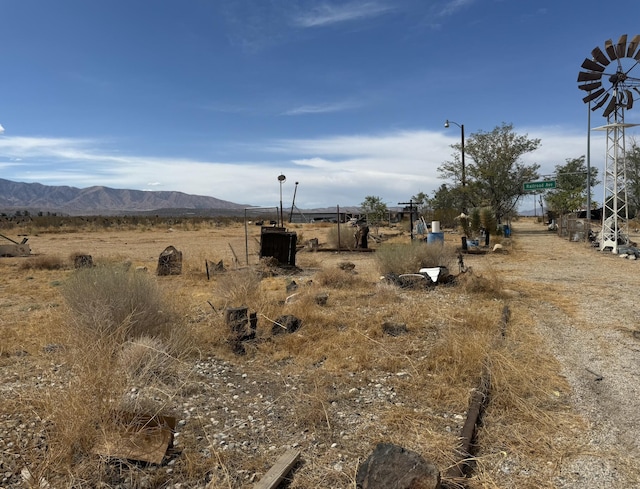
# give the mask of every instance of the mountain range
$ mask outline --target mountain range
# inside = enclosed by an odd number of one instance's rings
[[[163,215],[173,211],[177,215],[194,213],[199,214],[211,213],[226,214],[240,214],[248,205],[234,203],[212,197],[193,195],[172,191],[148,191],[117,189],[101,186],[94,186],[83,189],[69,186],[50,186],[37,183],[23,183],[0,179],[0,208],[2,212],[28,211],[32,213],[43,212],[61,213],[71,215],[107,215],[132,214],[157,212]]]

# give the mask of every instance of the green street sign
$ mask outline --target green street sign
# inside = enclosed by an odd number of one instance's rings
[[[541,190],[552,189],[556,188],[556,180],[548,180],[546,181],[532,182],[528,182],[524,183],[524,190]]]

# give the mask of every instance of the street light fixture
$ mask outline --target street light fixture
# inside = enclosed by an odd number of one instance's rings
[[[283,213],[282,191],[282,184],[286,181],[286,177],[282,174],[278,175],[278,180],[280,184],[280,226],[282,227],[284,226]]]
[[[465,156],[465,141],[464,124],[460,124],[454,121],[446,120],[444,126],[445,128],[449,128],[451,123],[459,127],[461,131],[461,174],[462,196],[462,209],[466,214],[466,179]]]

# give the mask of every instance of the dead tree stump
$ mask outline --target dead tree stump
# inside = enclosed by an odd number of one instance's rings
[[[174,246],[169,246],[159,255],[157,270],[157,275],[161,276],[172,275],[180,275],[182,271],[182,252],[177,250]]]
[[[229,342],[234,352],[238,354],[242,354],[246,353],[245,348],[243,343],[247,341],[255,339],[257,323],[257,313],[248,313],[248,308],[243,306],[235,308],[226,308],[224,314],[225,322],[230,328]]]

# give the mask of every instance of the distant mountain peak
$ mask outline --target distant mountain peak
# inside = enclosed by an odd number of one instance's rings
[[[72,215],[92,215],[101,214],[105,215],[124,214],[176,209],[240,211],[250,206],[231,202],[207,196],[192,195],[175,191],[160,191],[117,189],[101,186],[94,186],[82,189],[68,186],[50,186],[37,183],[21,183],[0,178],[0,209],[9,210],[26,209],[47,212],[59,212]]]

